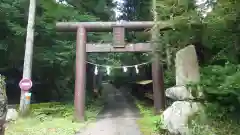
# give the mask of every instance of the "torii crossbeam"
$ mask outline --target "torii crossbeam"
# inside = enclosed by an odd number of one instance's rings
[[[124,37],[125,37],[124,33],[125,29],[127,29],[135,31],[147,29],[151,29],[156,23],[149,21],[139,21],[134,22],[130,21],[131,22],[73,22],[58,22],[56,25],[58,31],[67,32],[77,32],[76,43],[76,67],[75,90],[75,95],[74,99],[75,111],[75,116],[77,120],[84,120],[85,97],[86,73],[86,56],[87,52],[147,52],[154,51],[150,43],[125,44]],[[154,106],[157,112],[164,109],[165,105],[164,98],[165,98],[162,75],[163,75],[162,70],[156,69],[156,64],[158,64],[154,58],[152,69],[153,86],[154,100]],[[105,44],[86,44],[86,38],[87,32],[106,31],[110,31],[113,30],[113,43]],[[158,22],[157,24],[159,29],[161,30],[171,29],[171,24],[168,22]]]

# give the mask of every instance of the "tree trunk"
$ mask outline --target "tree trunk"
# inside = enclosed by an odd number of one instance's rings
[[[23,73],[23,78],[26,78],[31,79],[32,65],[33,48],[34,38],[34,32],[35,16],[36,4],[36,0],[30,0],[29,9],[28,21],[27,28],[27,32],[25,48],[24,64]],[[21,116],[25,116],[27,113],[28,112],[30,103],[26,103],[25,100],[25,93],[27,92],[21,91],[20,105],[19,112]]]

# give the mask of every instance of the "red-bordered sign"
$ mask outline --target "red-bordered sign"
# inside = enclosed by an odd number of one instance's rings
[[[19,82],[19,88],[20,86],[21,90],[25,91],[29,91],[31,89],[32,85],[32,81],[30,79],[24,78]]]

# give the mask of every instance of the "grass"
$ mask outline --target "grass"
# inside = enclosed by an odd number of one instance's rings
[[[8,124],[6,130],[6,135],[60,135],[72,135],[79,131],[82,128],[88,123],[96,118],[97,114],[101,111],[102,107],[102,102],[96,101],[95,101],[86,107],[86,122],[80,123],[74,122],[73,113],[74,115],[74,108],[73,104],[56,103],[48,103],[32,104],[31,107],[31,113],[29,117],[27,118],[22,119],[20,118],[16,121]]]
[[[142,116],[137,122],[143,135],[157,135],[156,128],[156,123],[160,120],[160,116],[155,116],[153,113],[153,108],[148,106],[143,102],[136,100],[135,102],[137,106],[140,111],[141,116]]]
[[[239,116],[237,117],[228,117],[230,113],[223,113],[226,111],[221,111],[216,109],[215,110],[213,106],[208,106],[208,108],[211,108],[211,111],[207,110],[203,111],[200,111],[195,115],[191,117],[190,118],[188,125],[189,123],[189,129],[191,134],[194,135],[239,135],[240,133],[240,121]],[[153,108],[148,106],[144,102],[137,100],[135,102],[137,106],[140,111],[142,117],[137,121],[138,124],[143,135],[168,135],[169,133],[162,129],[158,126],[158,122],[161,120],[159,116],[155,116],[153,113]]]
[[[239,112],[233,112],[227,111],[227,109],[222,107],[220,108],[216,108],[214,104],[208,104],[203,111],[198,112],[196,115],[192,116],[189,122],[190,130],[192,134],[193,135],[199,135],[203,134],[212,135],[239,135],[240,133],[240,123]]]

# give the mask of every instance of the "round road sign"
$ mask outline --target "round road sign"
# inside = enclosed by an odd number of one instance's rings
[[[24,78],[19,82],[19,88],[20,86],[21,90],[27,91],[31,89],[32,85],[32,81],[30,79]]]

